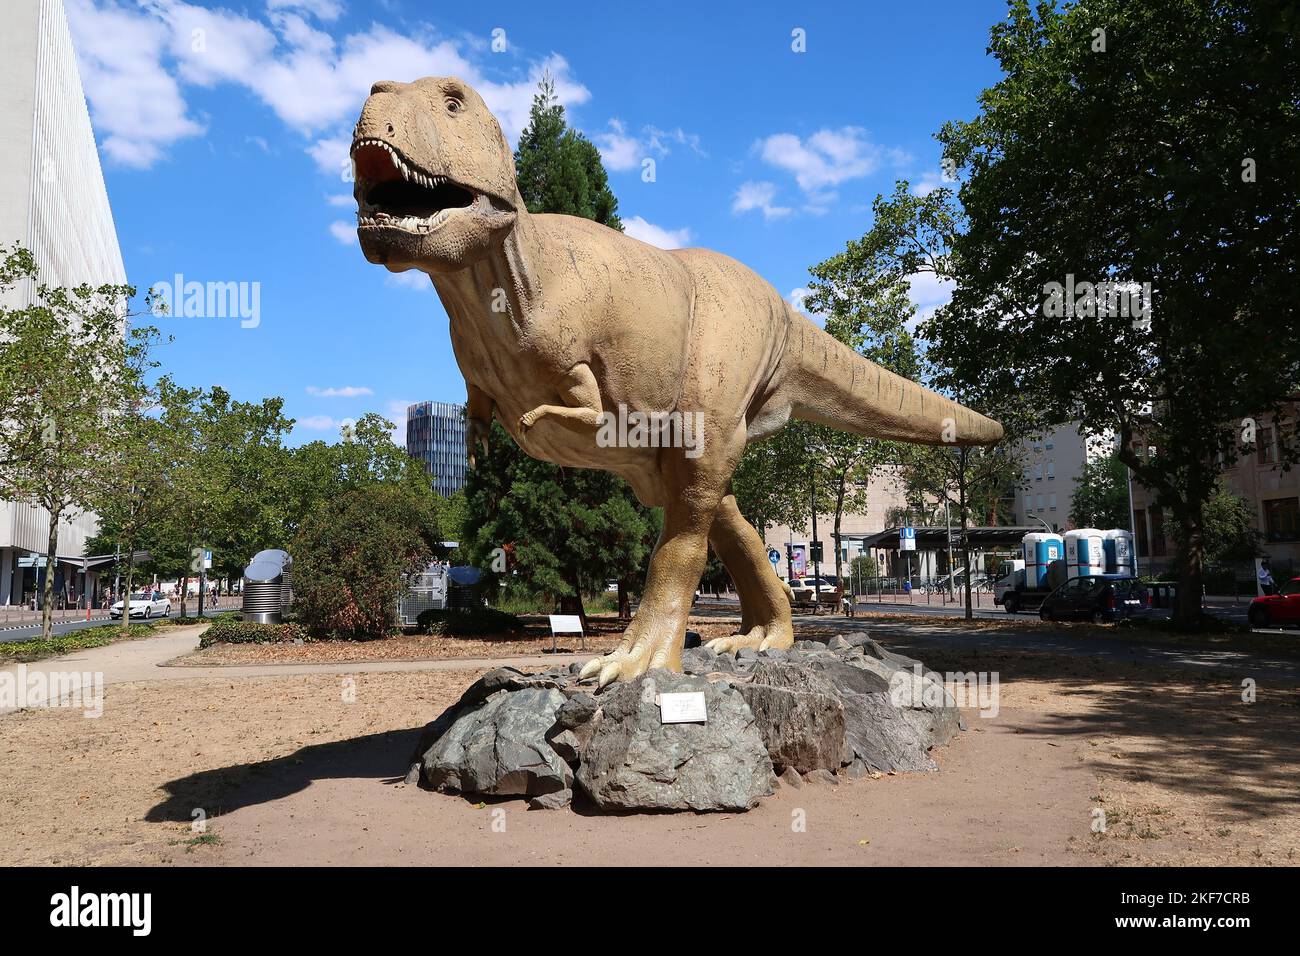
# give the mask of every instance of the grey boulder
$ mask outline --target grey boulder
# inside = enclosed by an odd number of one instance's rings
[[[845,755],[845,724],[844,709],[831,683],[805,666],[777,661],[762,661],[753,668],[751,681],[735,685],[753,712],[756,725],[776,768],[792,768],[801,774],[817,769],[835,771],[853,755]]]
[[[600,810],[660,810],[747,811],[772,790],[773,766],[749,708],[741,694],[725,683],[712,683],[700,677],[654,670],[636,680],[611,686],[600,697],[601,708],[596,717],[576,777],[579,786]],[[662,724],[657,694],[703,691],[708,719],[704,724]]]
[[[553,687],[526,686],[518,689],[497,691],[476,704],[459,708],[444,732],[438,734],[421,758],[423,783],[436,790],[474,794],[539,797],[571,791],[574,773],[545,738],[555,721],[556,713],[565,702],[565,696]]]

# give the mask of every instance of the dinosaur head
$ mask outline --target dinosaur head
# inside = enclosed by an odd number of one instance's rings
[[[411,83],[384,81],[374,84],[355,129],[351,152],[354,174],[354,196],[358,205],[358,235],[366,259],[396,272],[414,268],[433,274],[459,270],[482,258],[513,226],[521,204],[516,187],[513,156],[499,125],[479,95],[465,83],[453,77],[427,77]]]

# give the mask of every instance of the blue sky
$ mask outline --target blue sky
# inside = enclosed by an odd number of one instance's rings
[[[411,272],[405,282],[365,262],[356,243],[350,185],[343,177],[349,133],[372,81],[456,73],[479,89],[514,141],[543,70],[554,75],[571,121],[601,147],[628,232],[658,244],[713,247],[748,264],[796,303],[812,266],[870,227],[870,200],[904,176],[920,190],[939,182],[939,149],[932,136],[944,120],[972,116],[979,91],[997,80],[996,66],[985,52],[989,26],[1006,15],[1003,0],[813,4],[428,3],[409,0],[255,0],[227,5],[151,0],[65,0],[129,279],[140,288],[171,280],[259,283],[259,322],[246,329],[237,318],[161,317],[155,322],[175,340],[158,351],[165,370],[187,385],[221,385],[243,400],[281,394],[297,424],[291,442],[335,437],[340,422],[374,409],[400,424],[406,404],[420,400],[463,401],[464,383],[451,354],[446,317],[426,277]],[[923,310],[943,302],[944,290],[922,277],[912,295]],[[645,158],[655,160],[655,181],[641,177]],[[804,30],[806,51],[793,51],[795,29]]]

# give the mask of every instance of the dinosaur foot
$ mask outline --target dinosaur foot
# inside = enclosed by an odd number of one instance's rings
[[[651,669],[661,668],[676,671],[681,670],[681,648],[684,638],[684,633],[666,636],[661,633],[653,637],[646,635],[629,640],[625,637],[623,644],[615,651],[587,662],[579,674],[579,681],[595,677],[599,689],[617,680],[633,680]]]
[[[719,654],[736,652],[744,648],[751,648],[759,651],[771,649],[785,649],[791,647],[794,641],[792,625],[787,622],[778,622],[768,625],[758,625],[746,633],[712,639],[706,644],[708,648]]]

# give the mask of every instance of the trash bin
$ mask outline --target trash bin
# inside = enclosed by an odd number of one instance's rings
[[[288,581],[292,558],[283,550],[272,549],[258,552],[244,571],[242,594],[243,598],[242,611],[244,620],[256,623],[282,623],[284,612],[288,610],[292,597]]]
[[[1171,608],[1176,601],[1178,582],[1153,582],[1150,586],[1152,608]]]

